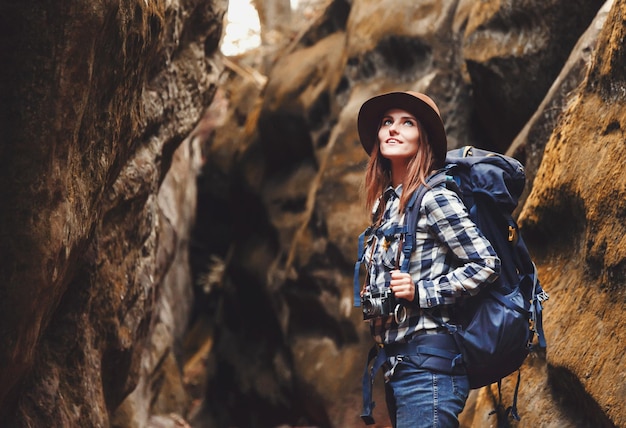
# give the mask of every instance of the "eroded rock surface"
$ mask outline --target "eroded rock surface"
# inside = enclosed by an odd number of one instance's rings
[[[2,28],[2,138],[0,162],[1,237],[0,292],[0,426],[110,426],[117,407],[140,384],[141,407],[120,422],[118,426],[145,426],[161,391],[166,367],[187,326],[192,298],[190,272],[183,262],[188,256],[189,231],[195,215],[195,183],[200,157],[197,144],[186,139],[214,94],[221,66],[213,57],[219,44],[226,2],[174,1],[163,2],[125,0],[101,2],[0,2]]]

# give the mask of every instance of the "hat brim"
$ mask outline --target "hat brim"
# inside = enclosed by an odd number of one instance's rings
[[[391,92],[371,98],[362,105],[358,115],[357,125],[360,141],[366,152],[370,155],[376,141],[381,119],[384,113],[389,110],[395,108],[403,109],[412,114],[418,119],[427,132],[429,143],[432,148],[435,161],[434,167],[439,168],[444,165],[447,151],[447,139],[445,129],[439,113],[430,105],[418,96],[426,97],[422,94],[406,92]]]

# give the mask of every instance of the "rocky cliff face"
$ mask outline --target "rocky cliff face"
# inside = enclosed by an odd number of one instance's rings
[[[200,159],[198,144],[186,139],[213,96],[221,67],[215,60],[226,2],[186,1],[157,2],[124,0],[77,2],[0,2],[2,58],[2,142],[0,146],[0,253],[0,426],[147,426],[150,415],[183,409],[188,404],[169,399],[169,407],[159,408],[161,390],[175,391],[181,380],[163,373],[176,373],[175,356],[189,317],[192,297],[188,258],[189,231],[195,215],[195,181]],[[132,390],[135,407],[121,404]]]
[[[0,424],[4,426],[143,426],[254,427],[295,426],[360,427],[360,379],[371,340],[358,310],[352,307],[352,275],[357,236],[368,223],[360,190],[366,158],[356,135],[356,115],[361,102],[380,91],[412,89],[427,92],[439,102],[453,148],[469,144],[515,155],[526,164],[529,181],[518,218],[538,265],[543,286],[551,295],[544,314],[549,349],[545,355],[532,354],[523,368],[519,400],[520,423],[491,412],[499,402],[496,387],[473,392],[461,420],[464,427],[504,426],[625,427],[624,314],[624,181],[621,166],[625,126],[625,0],[515,0],[330,1],[311,25],[297,29],[289,44],[231,59],[224,74],[217,51],[226,2],[196,0],[159,2],[133,1],[18,4],[0,0],[0,39],[3,64],[0,81],[3,107],[0,153]],[[375,393],[377,426],[388,426],[380,378]],[[503,407],[510,405],[514,378],[503,382]]]

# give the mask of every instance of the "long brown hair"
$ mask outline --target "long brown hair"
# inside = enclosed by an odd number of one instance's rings
[[[434,161],[434,157],[433,152],[428,140],[428,136],[424,127],[418,119],[417,124],[419,131],[418,149],[416,154],[408,163],[406,173],[404,177],[402,194],[400,198],[400,212],[403,212],[405,207],[412,195],[421,184],[426,184],[426,179],[433,167]],[[389,160],[383,157],[380,151],[380,143],[376,137],[370,156],[365,175],[366,207],[370,212],[376,202],[391,183],[391,164]],[[378,221],[384,207],[375,214],[374,222]]]

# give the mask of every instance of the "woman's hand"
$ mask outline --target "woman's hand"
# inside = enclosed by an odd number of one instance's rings
[[[396,298],[402,298],[410,302],[414,301],[415,295],[415,286],[411,277],[409,273],[405,273],[398,270],[391,271],[391,277],[390,286]]]

